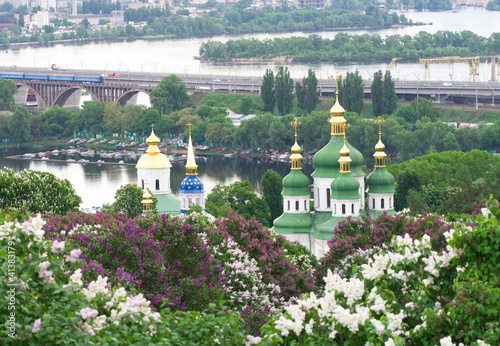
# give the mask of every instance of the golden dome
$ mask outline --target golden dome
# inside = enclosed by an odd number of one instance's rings
[[[342,173],[346,173],[350,172],[350,164],[352,160],[349,155],[350,155],[350,151],[348,147],[346,145],[346,138],[344,133],[344,144],[341,150],[340,151],[340,157],[338,161],[339,161],[340,165],[340,172]]]
[[[375,150],[378,151],[383,151],[385,150],[385,146],[379,137],[379,140],[375,147]]]
[[[331,108],[330,112],[332,116],[332,117],[336,117],[343,116],[344,112],[345,114],[345,109],[340,105],[339,98],[338,100],[339,94],[338,90],[337,88],[335,92],[336,96],[336,101],[333,107]]]
[[[152,130],[151,134],[146,141],[149,145],[145,155],[142,156],[138,161],[135,168],[157,169],[166,168],[170,168],[172,167],[169,160],[166,155],[162,154],[159,149],[157,145],[160,143],[160,139],[154,134],[154,130]]]

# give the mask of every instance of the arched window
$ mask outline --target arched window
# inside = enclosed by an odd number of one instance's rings
[[[155,184],[156,186],[155,185],[156,190],[160,190],[160,183],[159,179],[157,179]]]
[[[328,187],[327,192],[327,208],[331,207],[331,198],[330,200],[331,195],[331,191]]]
[[[287,206],[288,204],[288,209],[286,210],[290,210],[290,201],[288,201]]]
[[[354,214],[354,204],[352,204],[352,208],[350,209],[352,209],[351,213]]]
[[[334,206],[334,214],[337,214],[337,207],[336,209],[337,205],[335,203]]]
[[[342,204],[342,214],[346,214],[346,205],[344,204]]]
[[[296,211],[299,211],[299,201],[296,201],[295,205]]]
[[[389,208],[392,208],[392,198],[389,198]]]
[[[372,206],[373,204],[372,209],[375,209],[376,203],[375,205],[375,200],[373,197],[372,202]]]
[[[384,209],[384,198],[381,198],[381,208]]]
[[[304,200],[304,210],[307,211],[307,200]]]
[[[144,180],[141,180],[142,188],[143,190],[144,188]]]

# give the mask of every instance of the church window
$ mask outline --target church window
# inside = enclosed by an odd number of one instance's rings
[[[290,201],[288,201],[287,206],[288,204],[288,209],[286,210],[290,210]]]
[[[159,179],[156,179],[156,187],[155,185],[156,190],[160,190],[160,183]]]
[[[346,205],[344,204],[342,204],[342,214],[346,214]]]
[[[304,200],[304,210],[307,211],[307,202],[308,201]]]
[[[334,204],[334,214],[337,214],[337,206],[338,205]]]
[[[141,180],[142,185],[142,189],[144,189],[144,180]]]
[[[384,209],[384,198],[381,198],[381,208]]]
[[[392,200],[393,199],[389,198],[389,208],[392,208]]]
[[[350,209],[352,209],[351,213],[354,214],[354,205],[353,203],[351,207],[353,207]]]
[[[327,190],[327,208],[330,208],[331,206],[331,202],[330,198],[331,196],[331,192],[329,188]]]
[[[299,201],[296,201],[295,205],[296,203],[295,208],[297,212],[299,209]]]
[[[372,209],[375,209],[376,205],[375,203],[375,199],[373,197],[372,202]]]

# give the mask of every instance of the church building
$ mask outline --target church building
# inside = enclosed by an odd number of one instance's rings
[[[329,143],[315,154],[314,161],[316,169],[312,174],[313,180],[313,200],[314,211],[310,210],[311,191],[309,178],[302,172],[301,163],[302,159],[301,148],[297,142],[297,128],[299,124],[296,119],[292,124],[295,128],[295,142],[292,148],[291,163],[291,171],[283,180],[283,214],[275,220],[273,228],[276,232],[284,235],[289,241],[296,241],[305,246],[318,257],[322,257],[329,249],[327,243],[333,236],[333,231],[339,222],[347,217],[357,219],[366,214],[375,217],[383,212],[394,213],[394,177],[386,170],[385,161],[385,147],[381,140],[381,121],[379,117],[379,141],[375,147],[375,170],[366,178],[367,205],[365,205],[365,174],[361,168],[363,160],[362,154],[347,142],[345,130],[346,126],[345,111],[338,101],[338,89],[336,95],[336,101],[330,112],[331,137]]]

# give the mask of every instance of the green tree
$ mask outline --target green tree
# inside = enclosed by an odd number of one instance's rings
[[[151,96],[151,103],[153,106],[161,115],[175,111],[194,106],[194,104],[187,93],[187,89],[182,79],[173,74],[163,78],[158,87],[151,91],[150,98]]]
[[[391,76],[390,71],[387,70],[385,73],[382,84],[382,113],[380,114],[384,114],[391,115],[397,108],[397,96],[395,90],[395,86]]]
[[[355,73],[348,72],[345,77],[342,81],[339,86],[339,100],[341,104],[347,111],[351,112],[355,112],[361,114],[363,108],[364,90],[363,81],[361,76],[358,70],[356,70]]]
[[[261,88],[261,95],[264,105],[264,111],[272,113],[274,110],[276,102],[275,93],[275,86],[274,75],[271,69],[266,69],[266,72],[263,77]]]
[[[296,82],[295,85],[295,92],[297,99],[297,105],[299,109],[305,109],[305,89],[303,86],[305,83],[305,77],[302,81],[302,85],[300,82]]]
[[[397,109],[394,115],[401,118],[405,120],[405,122],[412,124],[415,124],[419,118],[419,114],[415,108],[410,105],[406,105]]]
[[[51,212],[60,215],[65,214],[70,210],[78,208],[82,200],[76,193],[70,182],[66,179],[59,179],[52,174],[47,172],[41,172],[33,170],[23,170],[17,175],[11,170],[7,168],[0,170],[0,208],[18,208],[25,207],[32,213],[42,213]]]
[[[8,110],[10,111],[14,109],[15,105],[14,94],[17,93],[17,88],[16,84],[12,81],[7,79],[0,78],[0,110]]]
[[[280,67],[276,75],[275,80],[275,95],[277,108],[280,115],[284,115],[290,113],[293,107],[293,100],[294,96],[293,94],[294,84],[293,80],[290,76],[290,72],[287,67]]]
[[[378,116],[383,114],[383,95],[382,88],[383,84],[382,77],[382,71],[378,70],[380,71],[374,73],[373,81],[371,87],[371,96],[373,112],[373,116]]]
[[[421,180],[419,176],[415,173],[410,171],[406,171],[396,177],[396,186],[394,198],[395,198],[395,209],[399,211],[409,206],[407,201],[408,195],[411,190],[420,191],[421,189]]]
[[[9,118],[8,123],[8,127],[12,141],[18,143],[26,142],[30,135],[30,117],[27,109],[18,105],[15,110],[13,114]]]
[[[83,124],[85,129],[87,129],[88,133],[97,134],[104,132],[104,114],[105,110],[106,102],[94,101],[85,101],[82,108],[80,112],[79,112],[83,120]]]
[[[254,191],[251,183],[247,180],[240,182],[236,182],[228,186],[217,185],[213,188],[211,193],[207,195],[206,204],[206,211],[216,217],[227,217],[231,208],[235,214],[239,214],[247,220],[254,218],[258,220],[265,226],[269,227],[271,223],[270,218],[269,209],[265,200],[257,195]]]
[[[319,97],[319,90],[317,89],[318,81],[314,72],[309,68],[308,75],[304,81],[304,109],[308,114],[315,109],[318,103],[320,102]],[[286,112],[286,114],[290,112]],[[293,89],[293,82],[292,87]]]
[[[282,182],[282,177],[276,172],[270,169],[268,169],[266,173],[262,177],[261,182],[262,190],[262,194],[268,206],[270,212],[271,220],[271,226],[273,221],[281,215],[283,211],[283,198],[281,194],[283,189]]]
[[[115,200],[108,210],[114,213],[119,212],[127,214],[131,218],[141,215],[143,210],[143,207],[141,202],[143,198],[143,190],[135,184],[127,184],[122,186],[115,192]],[[153,195],[153,213],[157,213],[157,200]]]
[[[55,106],[42,113],[41,118],[43,124],[41,129],[43,136],[67,136],[71,134],[72,130],[69,125],[75,115],[71,110],[61,107]]]
[[[108,102],[105,107],[104,114],[104,121],[108,130],[115,132],[118,132],[122,130],[122,115],[121,111],[122,107],[118,102]]]

